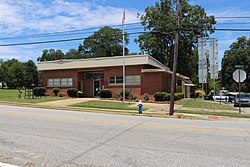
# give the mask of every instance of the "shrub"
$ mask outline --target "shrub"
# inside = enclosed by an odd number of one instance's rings
[[[64,97],[64,92],[59,92],[58,95],[60,97]]]
[[[131,94],[130,96],[130,100],[136,100],[137,98],[138,97]]]
[[[55,87],[54,89],[53,87],[53,92],[56,97],[60,91],[61,90],[57,87]]]
[[[143,98],[145,101],[149,101],[149,94],[145,93],[144,92]]]
[[[128,99],[129,97],[129,91],[127,90],[125,90],[125,99]],[[123,91],[124,90],[120,91],[119,95],[120,95],[121,98],[123,98]]]
[[[111,98],[112,96],[112,91],[108,89],[104,89],[100,90],[100,97],[103,98]]]
[[[170,101],[170,98],[171,94],[166,92],[156,92],[154,95],[155,100],[158,101]],[[182,93],[175,93],[174,98],[175,102],[177,100],[183,99],[181,98],[184,98],[184,94]]]
[[[177,100],[183,99],[184,98],[184,94],[182,93],[175,93],[174,98],[175,102]]]
[[[67,88],[67,93],[69,97],[77,97],[78,90],[75,88],[69,88],[68,90]]]
[[[33,88],[34,97],[35,96],[45,96],[46,88],[44,87],[37,87]]]
[[[155,101],[169,101],[170,99],[170,94],[166,92],[156,92],[154,95]]]

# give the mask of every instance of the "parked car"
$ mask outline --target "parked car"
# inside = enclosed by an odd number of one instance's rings
[[[234,100],[234,107],[238,107],[239,105],[239,101],[241,104],[241,106],[250,106],[250,95],[245,93],[241,94],[240,93],[240,97],[239,94],[237,94]]]

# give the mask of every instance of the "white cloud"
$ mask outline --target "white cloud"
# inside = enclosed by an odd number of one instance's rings
[[[112,24],[121,24],[122,8],[117,8],[109,6],[95,6],[91,3],[86,1],[78,2],[72,2],[64,0],[49,1],[46,3],[40,3],[33,0],[14,1],[12,0],[3,0],[0,4],[0,29],[2,33],[10,32],[15,34],[20,33],[20,34],[24,31],[35,31],[41,32],[62,31],[72,29],[86,28],[87,27],[98,26]],[[136,14],[139,12],[133,9],[128,9],[126,13],[126,22],[133,22],[138,21]]]
[[[121,21],[123,12],[123,8],[118,8],[110,6],[103,6],[106,0],[84,0],[76,2],[68,0],[41,1],[31,0],[0,0],[0,37],[2,38],[6,37],[19,36],[42,33],[63,31],[67,30],[80,29],[92,27],[97,27],[107,25],[114,25],[121,24]],[[55,45],[46,45],[38,46],[38,45],[14,47],[0,47],[0,58],[8,59],[15,58],[25,61],[29,59],[35,60],[37,57],[41,55],[43,49],[52,47],[65,50],[64,46],[59,43]],[[126,9],[126,23],[138,22],[137,15],[138,11],[134,9]],[[16,40],[0,40],[0,43],[9,43],[28,42],[21,39]]]

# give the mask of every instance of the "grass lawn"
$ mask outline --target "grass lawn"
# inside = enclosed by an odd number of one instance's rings
[[[177,101],[176,104],[181,105],[183,105],[183,107],[194,108],[202,108],[202,99],[182,99],[184,100]],[[212,101],[205,101],[204,99],[203,103],[203,107],[207,109],[212,109],[216,108],[214,109],[227,110],[238,110],[234,108],[234,107],[223,104],[215,103]]]
[[[21,98],[18,98],[18,90],[14,89],[0,89],[0,101],[8,102],[12,102],[29,103],[36,103],[52,101],[65,99],[65,97],[57,97],[49,96],[40,98],[30,99],[24,99],[24,97]],[[23,94],[22,95],[24,96],[24,90],[22,90]]]
[[[126,110],[138,110],[138,108],[136,107],[129,107],[129,104],[127,103],[120,102],[104,101],[98,101],[92,100],[94,101],[89,101],[76,104],[70,106],[76,107],[80,107],[95,108],[109,109]],[[143,108],[144,112],[146,109],[147,108]]]
[[[195,111],[181,110],[177,110],[174,112],[178,113],[182,113],[195,114],[208,115],[223,116],[233,117],[242,118],[250,118],[250,114],[242,114],[227,112],[216,112],[200,111]]]

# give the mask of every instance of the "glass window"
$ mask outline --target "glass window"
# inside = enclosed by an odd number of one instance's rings
[[[48,87],[49,86],[53,86],[53,79],[48,79],[47,82]]]
[[[54,84],[52,85],[56,86],[60,86],[60,78],[55,78],[54,80]]]
[[[85,75],[85,79],[93,79],[93,77],[92,73],[86,73]]]
[[[72,78],[68,78],[68,84],[66,85],[71,86],[73,85],[73,79]]]
[[[68,78],[61,78],[61,85],[68,85]]]
[[[126,84],[133,84],[134,82],[134,76],[126,76]]]
[[[140,75],[136,75],[135,77],[134,75],[134,83],[136,84],[140,84]]]
[[[115,78],[116,77],[113,76],[109,77],[109,84],[115,84]]]
[[[122,84],[123,82],[123,77],[121,76],[116,76],[116,84]]]
[[[177,80],[177,86],[182,86],[182,81],[181,80]]]

